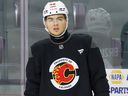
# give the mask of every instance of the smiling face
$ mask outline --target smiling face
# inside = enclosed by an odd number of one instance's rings
[[[67,25],[67,21],[65,15],[61,14],[56,14],[58,15],[51,15],[46,17],[45,21],[45,25],[51,35],[56,36],[60,36],[65,30]]]

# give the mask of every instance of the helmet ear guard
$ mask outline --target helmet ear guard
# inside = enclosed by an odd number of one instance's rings
[[[47,16],[60,14],[64,14],[66,16],[67,24],[64,32],[59,36],[56,37],[58,37],[62,36],[65,32],[67,30],[68,24],[68,15],[69,13],[67,8],[63,2],[59,1],[51,1],[53,2],[49,2],[46,4],[42,13],[43,17],[43,21],[45,28],[46,31],[51,35],[47,28],[46,24],[45,23],[45,19]]]

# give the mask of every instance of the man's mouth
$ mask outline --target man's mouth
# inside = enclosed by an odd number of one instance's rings
[[[58,31],[60,29],[58,28],[53,28],[54,31]]]

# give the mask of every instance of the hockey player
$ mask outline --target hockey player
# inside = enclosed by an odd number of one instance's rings
[[[51,1],[53,2],[48,2],[44,8],[43,13],[43,20],[45,27],[46,31],[50,34],[50,38],[43,40],[39,41],[32,45],[31,49],[32,53],[32,57],[30,57],[27,65],[26,72],[27,79],[26,83],[25,96],[93,96],[92,91],[94,94],[94,96],[109,96],[109,87],[108,82],[106,78],[106,74],[104,64],[98,46],[97,48],[93,42],[92,43],[92,39],[89,35],[81,34],[72,34],[68,33],[67,29],[68,25],[68,11],[64,3],[60,1]]]

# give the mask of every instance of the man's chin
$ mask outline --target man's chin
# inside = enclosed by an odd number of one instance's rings
[[[62,32],[61,34],[51,34],[52,36],[57,37],[61,36]]]

